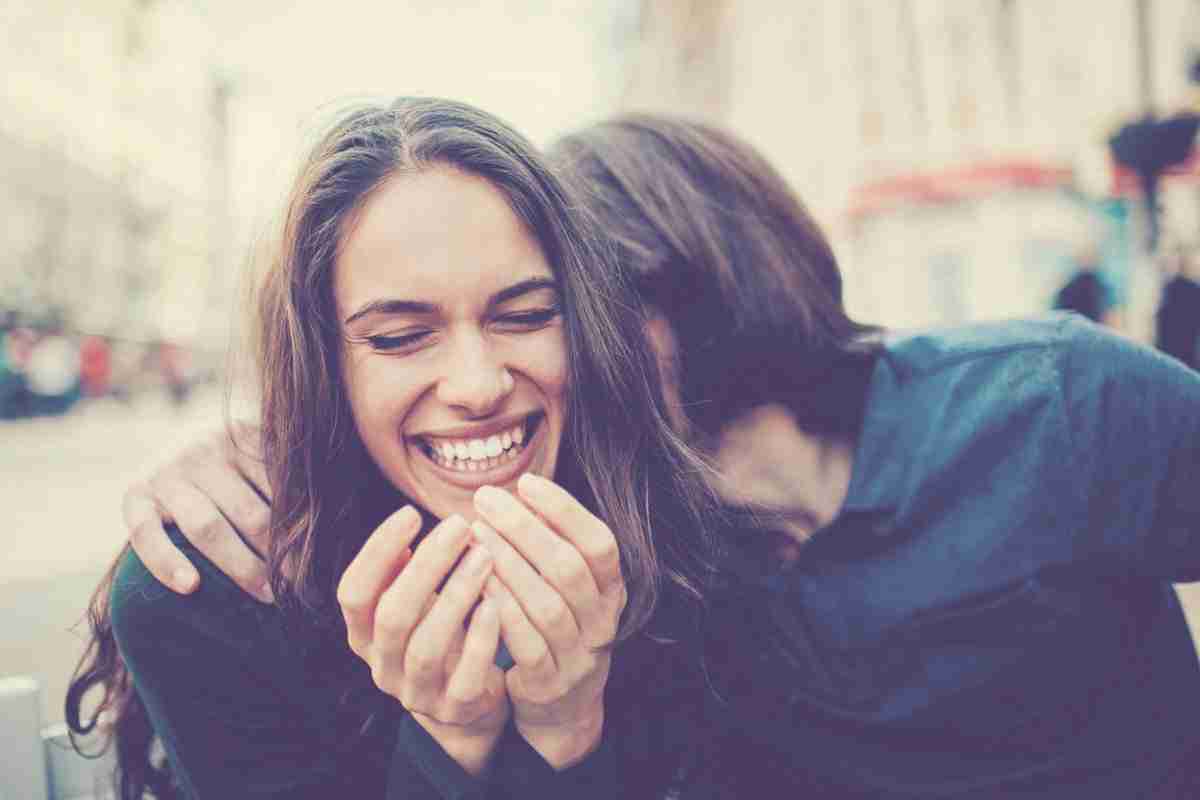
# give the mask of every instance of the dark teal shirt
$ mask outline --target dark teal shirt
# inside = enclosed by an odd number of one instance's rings
[[[1200,666],[1172,583],[1200,578],[1200,377],[1178,363],[1066,314],[1039,320],[990,324],[892,339],[875,370],[844,509],[833,524],[814,535],[794,568],[765,577],[746,609],[733,604],[709,627],[716,646],[761,654],[756,668],[718,661],[715,673],[748,736],[762,734],[763,748],[806,762],[817,796],[889,798],[994,797],[1094,798],[1200,797]]]

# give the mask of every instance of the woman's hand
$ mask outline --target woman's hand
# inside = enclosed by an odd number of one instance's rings
[[[199,575],[192,563],[172,543],[163,526],[172,521],[190,542],[248,593],[269,604],[273,599],[262,558],[270,513],[270,490],[262,461],[258,428],[239,422],[193,443],[146,481],[127,489],[123,501],[123,513],[133,550],[159,582],[178,593],[189,593],[199,585]]]
[[[497,605],[504,638],[516,665],[505,674],[517,730],[554,768],[563,769],[581,760],[598,745],[604,722],[603,698],[611,660],[609,645],[614,639],[627,598],[616,541],[610,529],[561,487],[540,477],[525,474],[518,483],[520,499],[501,489],[486,486],[475,493],[475,505],[483,519],[473,525],[478,540],[493,553],[496,574],[486,580],[485,595]]]
[[[461,517],[451,516],[435,527],[413,552],[411,546],[421,527],[421,518],[409,505],[392,515],[374,532],[344,573],[336,593],[346,622],[350,648],[370,665],[376,686],[399,701],[442,747],[471,774],[481,773],[507,722],[509,710],[502,671],[493,664],[500,637],[500,622],[494,602],[482,597],[483,585],[493,569],[490,551],[471,543],[471,530]]]

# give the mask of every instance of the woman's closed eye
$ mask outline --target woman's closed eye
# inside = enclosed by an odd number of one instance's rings
[[[435,332],[435,329],[421,328],[400,332],[363,336],[358,341],[366,342],[374,351],[387,353],[405,353],[418,350],[430,342]],[[561,315],[557,307],[542,308],[509,312],[496,317],[492,323],[501,331],[506,333],[535,331],[547,326]]]
[[[366,336],[362,338],[375,350],[382,352],[393,352],[414,349],[432,335],[432,330],[423,329],[415,331],[393,334]]]
[[[560,310],[556,307],[541,308],[525,310],[506,313],[496,317],[495,322],[503,329],[507,331],[530,331],[539,329],[549,324],[560,315]]]

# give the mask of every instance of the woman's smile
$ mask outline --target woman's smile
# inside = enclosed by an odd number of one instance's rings
[[[544,416],[540,411],[520,416],[515,423],[509,419],[499,419],[487,424],[443,432],[428,432],[408,437],[412,445],[428,462],[428,469],[441,479],[460,487],[472,489],[485,485],[503,485],[514,481],[525,472],[545,445],[546,439],[538,436]]]

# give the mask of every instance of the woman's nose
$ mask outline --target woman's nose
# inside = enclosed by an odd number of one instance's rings
[[[478,417],[486,416],[497,411],[514,388],[515,382],[507,367],[495,354],[482,337],[470,337],[469,341],[459,344],[447,360],[446,369],[438,385],[437,396],[441,402],[466,412],[469,416]]]

